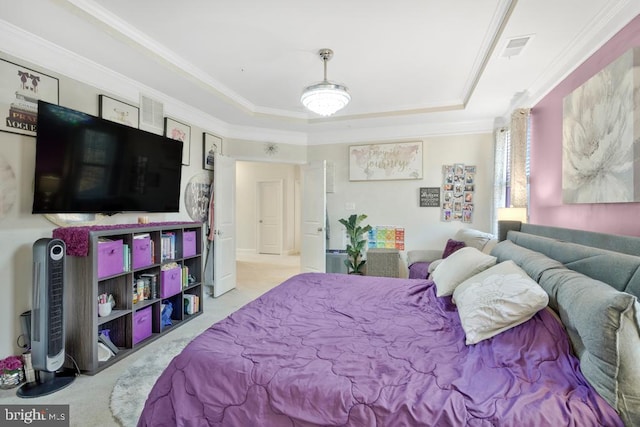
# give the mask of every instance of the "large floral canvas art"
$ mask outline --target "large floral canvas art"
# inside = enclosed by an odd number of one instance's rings
[[[640,48],[632,48],[563,99],[563,155],[562,186],[564,203],[615,203],[640,201],[640,160],[633,155],[640,149],[640,105],[634,104],[634,99],[640,100]]]

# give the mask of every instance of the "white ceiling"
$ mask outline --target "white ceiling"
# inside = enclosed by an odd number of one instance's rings
[[[89,75],[103,76],[97,84],[132,102],[139,101],[125,85],[107,85],[104,76],[111,74],[113,81],[134,81],[165,103],[165,113],[222,131],[227,136],[310,143],[414,137],[447,133],[488,131],[515,107],[529,107],[640,12],[639,0],[326,0],[314,3],[300,0],[24,0],[0,2],[0,29],[14,37],[0,42],[0,50],[95,84]],[[328,79],[348,86],[353,102],[334,116],[326,119],[304,110],[299,99],[304,87],[323,79],[323,66],[317,52],[322,48],[332,48],[335,57],[328,63]],[[509,38],[532,36],[521,54],[510,58],[502,56]],[[23,48],[20,39],[39,40],[46,54]]]

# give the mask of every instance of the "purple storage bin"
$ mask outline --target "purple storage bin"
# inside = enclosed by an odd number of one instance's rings
[[[181,268],[172,268],[174,269],[165,270],[161,271],[161,287],[160,298],[166,298],[176,294],[181,291],[181,284],[182,272]]]
[[[133,316],[134,317],[133,338],[133,344],[136,344],[151,336],[152,334],[152,307],[150,306],[143,309],[136,311]]]
[[[146,237],[140,238],[133,239],[132,264],[134,269],[140,268],[148,266],[152,264],[152,249],[150,237]]]
[[[97,246],[97,260],[98,264],[97,273],[97,277],[101,278],[121,273],[124,271],[123,246],[123,240],[116,240],[118,241],[99,242]]]
[[[183,257],[188,257],[196,255],[196,231],[185,231],[183,234]]]

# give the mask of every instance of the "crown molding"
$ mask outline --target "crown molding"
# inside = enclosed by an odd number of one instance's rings
[[[480,49],[481,54],[478,55],[474,64],[468,81],[463,91],[463,106],[466,106],[471,98],[484,72],[489,61],[493,55],[506,26],[517,4],[518,0],[503,0],[497,6],[487,34]]]
[[[134,105],[138,105],[141,93],[163,103],[165,114],[198,126],[208,131],[228,137],[264,140],[258,135],[269,135],[270,138],[293,144],[305,144],[307,140],[307,133],[286,131],[264,128],[254,128],[234,126],[190,106],[165,94],[72,52],[0,19],[0,50],[12,56],[29,62],[57,74],[83,83],[115,96]],[[60,97],[64,100],[64,94]]]
[[[236,104],[243,109],[252,112],[256,112],[256,106],[227,87],[220,82],[173,51],[158,43],[153,39],[113,14],[94,1],[90,0],[66,0],[71,4],[83,12],[91,16],[127,39],[137,44],[151,53],[158,59],[169,64],[173,67],[177,68],[206,86],[217,95],[227,99]]]
[[[45,69],[96,88],[138,106],[140,93],[163,103],[165,115],[184,121],[227,138],[261,141],[269,140],[287,144],[300,145],[337,143],[342,142],[349,143],[369,140],[414,138],[447,134],[481,133],[489,130],[485,122],[465,123],[447,123],[410,126],[393,126],[331,131],[308,132],[297,132],[266,128],[231,125],[125,76],[21,29],[0,19],[0,50],[14,57],[22,59]]]
[[[376,142],[388,140],[411,139],[418,139],[430,137],[472,134],[492,133],[494,123],[493,119],[463,122],[445,122],[398,126],[379,127],[360,129],[344,129],[332,131],[322,131],[309,134],[308,145],[342,144],[347,143]]]
[[[140,84],[103,66],[89,60],[33,34],[25,31],[5,21],[0,20],[0,49],[13,56],[27,61],[64,76],[109,92],[120,97],[124,100],[137,104]]]
[[[145,49],[160,60],[181,71],[209,89],[213,93],[227,100],[250,115],[259,115],[267,117],[291,119],[305,121],[311,123],[325,120],[309,113],[272,108],[254,104],[213,77],[191,63],[172,50],[158,43],[153,39],[113,14],[93,0],[65,0],[70,4],[108,27],[123,37]],[[331,118],[345,120],[357,120],[375,117],[394,117],[419,113],[449,111],[454,108],[464,108],[471,97],[482,75],[509,18],[518,0],[501,0],[496,9],[485,39],[479,51],[478,56],[470,72],[469,78],[462,91],[461,99],[434,105],[424,105],[412,106],[401,110],[372,112],[358,115],[339,115]]]
[[[517,105],[512,105],[513,109],[524,107],[531,107],[535,105],[607,42],[618,32],[640,13],[640,2],[636,0],[619,0],[612,4],[607,4],[593,21],[584,27],[583,31],[557,56],[550,67],[536,79],[528,90],[527,96],[521,96],[518,100]],[[505,117],[510,115],[510,111],[505,113]]]

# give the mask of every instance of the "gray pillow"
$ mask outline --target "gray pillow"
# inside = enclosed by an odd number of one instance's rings
[[[555,268],[544,271],[539,283],[557,304],[560,316],[566,328],[575,352],[580,360],[581,371],[590,383],[621,415],[626,425],[640,425],[640,323],[639,319],[640,307],[636,297],[616,290],[604,283],[568,269]]]
[[[533,280],[538,281],[544,271],[554,268],[566,269],[563,264],[540,253],[517,245],[509,240],[505,240],[498,243],[491,251],[491,255],[496,256],[498,263],[508,260],[512,260],[528,274]]]

